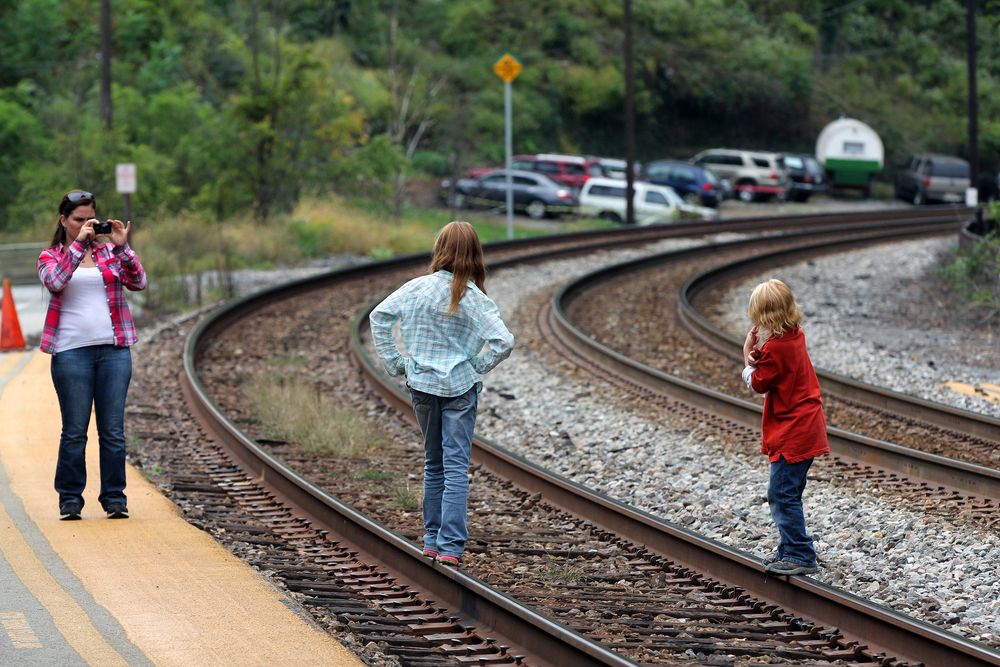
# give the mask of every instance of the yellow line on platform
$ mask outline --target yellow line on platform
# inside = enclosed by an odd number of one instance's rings
[[[92,421],[87,454],[88,482],[82,521],[64,522],[58,520],[58,502],[52,483],[61,422],[49,371],[49,355],[38,353],[4,389],[0,406],[0,460],[6,469],[12,492],[22,500],[25,511],[54,550],[99,606],[107,610],[124,630],[128,639],[157,665],[362,665],[358,658],[325,633],[289,609],[288,599],[263,577],[220,546],[209,535],[185,522],[173,504],[131,466],[127,470],[127,492],[131,519],[106,520],[96,499],[99,492],[98,442]],[[81,636],[83,629],[74,626],[63,632],[71,642]],[[55,617],[62,603],[54,601],[44,604]],[[24,551],[12,555],[11,561],[32,561]],[[33,592],[35,575],[21,578]],[[102,658],[92,664],[115,664]]]
[[[56,627],[70,645],[84,660],[93,665],[119,665],[127,667],[127,663],[103,638],[86,613],[52,576],[21,535],[8,513],[0,505],[0,550],[15,574],[51,616]]]

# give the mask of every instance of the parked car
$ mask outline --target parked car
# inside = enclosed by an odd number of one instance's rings
[[[789,177],[789,183],[787,198],[792,201],[801,202],[806,202],[813,194],[830,192],[830,185],[822,167],[815,157],[807,154],[784,154],[784,164]]]
[[[641,225],[690,219],[705,220],[718,219],[718,213],[714,210],[684,202],[671,187],[636,180],[633,184],[634,192],[633,204],[636,224]],[[592,176],[585,184],[579,196],[579,211],[581,215],[595,217],[619,223],[625,222],[627,215],[627,180]]]
[[[578,202],[576,195],[568,188],[542,174],[519,170],[510,170],[514,209],[526,212],[532,218],[536,219],[575,212]],[[450,205],[456,208],[471,207],[496,207],[505,205],[507,188],[506,170],[500,169],[489,172],[480,178],[472,179],[460,179],[452,186],[448,180],[442,182],[442,198]]]
[[[602,175],[607,178],[620,179],[624,180],[627,176],[627,161],[623,159],[597,157],[593,158],[598,162]],[[634,176],[639,177],[641,173],[641,163],[637,162],[633,162]]]
[[[748,202],[775,197],[784,197],[788,186],[788,178],[783,161],[783,156],[777,153],[727,149],[709,149],[694,156],[692,163],[712,170],[720,177],[730,180],[733,188],[740,200]]]
[[[539,154],[535,155],[517,155],[513,157],[511,165],[512,169],[537,172],[542,174],[579,192],[588,178],[592,176],[602,176],[603,172],[599,163],[596,159],[570,155],[556,154]]]
[[[689,163],[673,160],[656,160],[643,166],[642,174],[643,180],[656,184],[669,186],[689,204],[700,203],[707,207],[716,207],[724,197],[724,186],[712,171]]]
[[[581,215],[595,217],[619,223],[626,221],[627,207],[627,180],[592,176],[587,182],[579,194],[579,211]],[[680,211],[667,192],[665,187],[639,181],[633,183],[634,191],[633,205],[636,224],[642,225],[675,220],[680,217]]]
[[[920,153],[912,156],[903,168],[897,172],[895,182],[895,197],[910,201],[915,205],[936,201],[943,202],[965,202],[965,190],[970,186],[970,169],[967,161],[959,157],[928,153]]]
[[[719,211],[715,209],[684,201],[670,186],[659,186],[664,189],[664,193],[673,203],[678,208],[680,220],[690,220],[713,221],[720,219]]]

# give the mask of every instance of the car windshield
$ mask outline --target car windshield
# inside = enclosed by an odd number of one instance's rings
[[[785,156],[784,162],[787,167],[791,169],[804,169],[805,166],[802,159],[798,157],[794,156]]]
[[[662,192],[669,203],[676,206],[683,206],[684,204],[683,200],[677,194],[672,188],[666,187],[662,189]]]

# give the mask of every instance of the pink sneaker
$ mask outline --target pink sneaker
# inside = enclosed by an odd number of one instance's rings
[[[457,568],[460,566],[460,558],[456,556],[446,555],[441,555],[443,556],[438,556],[437,561],[442,564]]]
[[[423,549],[423,556],[430,558],[433,560],[438,558],[439,554],[437,551],[430,549]]]

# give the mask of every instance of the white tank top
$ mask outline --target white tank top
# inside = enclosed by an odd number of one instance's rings
[[[96,267],[83,268],[78,267],[62,292],[60,314],[55,349],[56,353],[80,347],[95,345],[114,344],[115,340],[107,294],[100,270]]]

